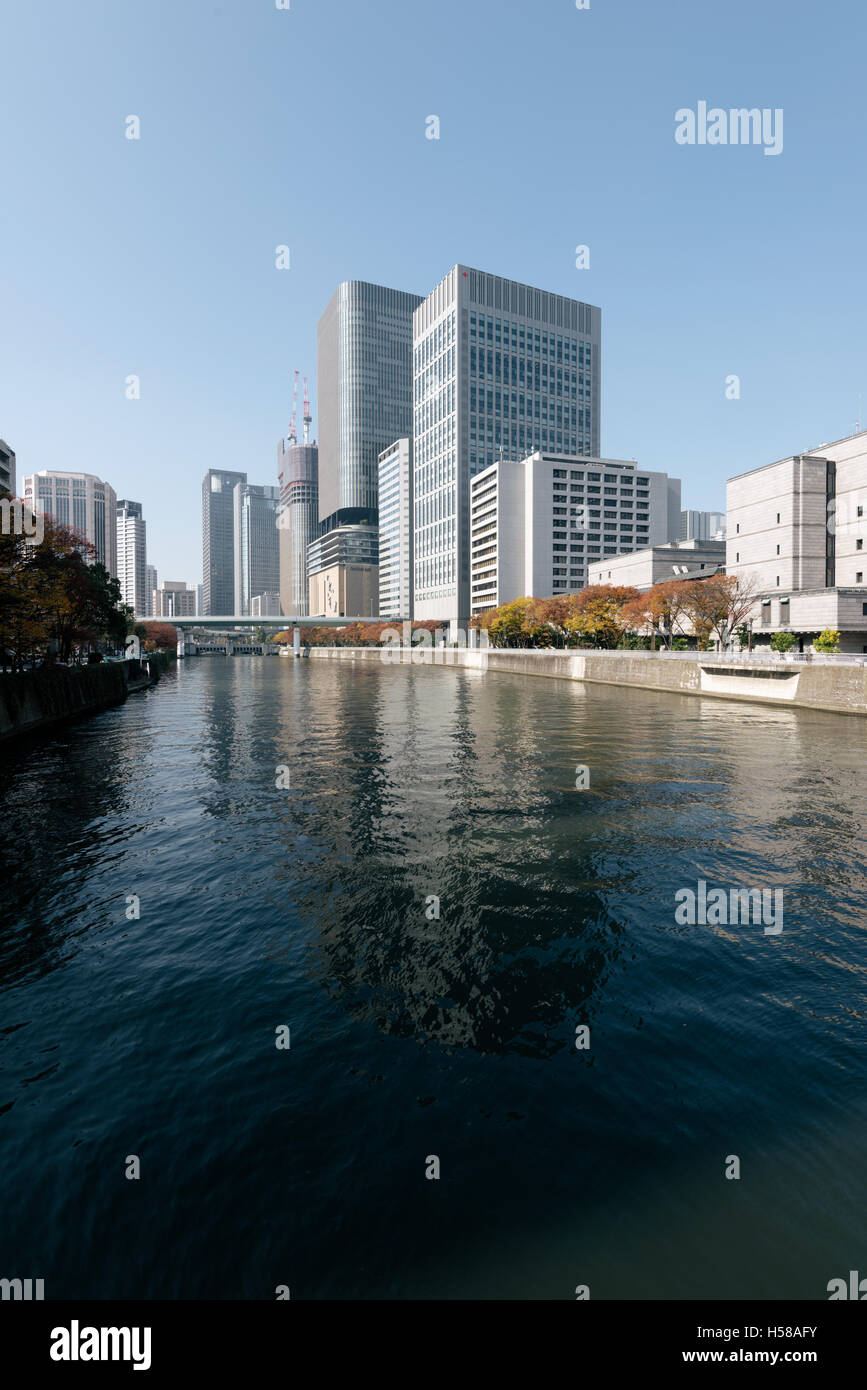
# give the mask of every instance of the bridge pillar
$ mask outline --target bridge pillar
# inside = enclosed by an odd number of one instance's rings
[[[297,625],[293,627],[293,654],[294,658],[300,658],[300,629]]]

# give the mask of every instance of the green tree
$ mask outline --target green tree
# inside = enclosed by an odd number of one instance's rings
[[[797,638],[795,634],[790,632],[779,632],[771,635],[770,642],[770,646],[773,651],[781,653],[786,653],[792,650],[797,643]]]

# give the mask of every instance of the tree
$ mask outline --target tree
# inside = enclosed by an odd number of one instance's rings
[[[684,580],[672,580],[658,583],[645,593],[639,595],[625,605],[624,616],[629,626],[638,629],[649,629],[653,645],[658,637],[663,646],[671,647],[673,639],[687,615],[688,590],[692,587]]]
[[[690,581],[684,585],[684,611],[689,617],[698,638],[716,633],[721,647],[726,648],[736,627],[749,617],[755,601],[755,580],[732,575],[715,575],[702,580]]]
[[[178,637],[177,630],[172,624],[161,620],[148,620],[141,625],[145,631],[144,646],[147,651],[153,651],[163,648],[176,648]]]
[[[566,630],[574,640],[582,640],[593,646],[610,649],[616,647],[629,626],[629,621],[625,614],[626,608],[640,596],[633,586],[597,585],[585,588],[573,597],[573,612],[565,621]]]
[[[795,634],[790,632],[779,632],[771,635],[770,642],[771,649],[776,652],[785,653],[791,651],[797,642],[797,638]]]
[[[840,635],[839,631],[831,629],[824,629],[814,641],[813,646],[816,653],[831,654],[839,652],[840,644]]]

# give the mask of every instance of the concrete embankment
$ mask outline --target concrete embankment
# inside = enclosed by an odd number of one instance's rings
[[[69,719],[87,715],[125,701],[130,691],[141,689],[153,683],[168,663],[161,652],[141,661],[100,663],[81,667],[58,666],[33,670],[18,674],[0,674],[0,741],[46,728]]]
[[[311,648],[312,659],[383,661],[384,657],[420,666],[456,666],[533,676],[542,676],[716,698],[723,698],[863,715],[867,714],[867,666],[762,660],[722,661],[709,654],[685,658],[623,652],[550,651],[495,649],[484,651],[462,650],[439,652],[422,649],[397,651],[377,648]]]

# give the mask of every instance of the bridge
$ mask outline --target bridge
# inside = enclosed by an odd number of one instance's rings
[[[328,627],[339,628],[354,623],[366,624],[387,621],[373,616],[350,616],[340,617],[283,615],[279,616],[271,615],[257,616],[231,615],[218,615],[170,617],[163,619],[178,629],[177,656],[185,656],[185,632],[193,629],[227,631],[238,628],[251,629],[261,628],[276,631],[293,629],[293,650],[295,657],[300,655],[300,627]],[[400,627],[400,620],[394,620],[395,627]]]

